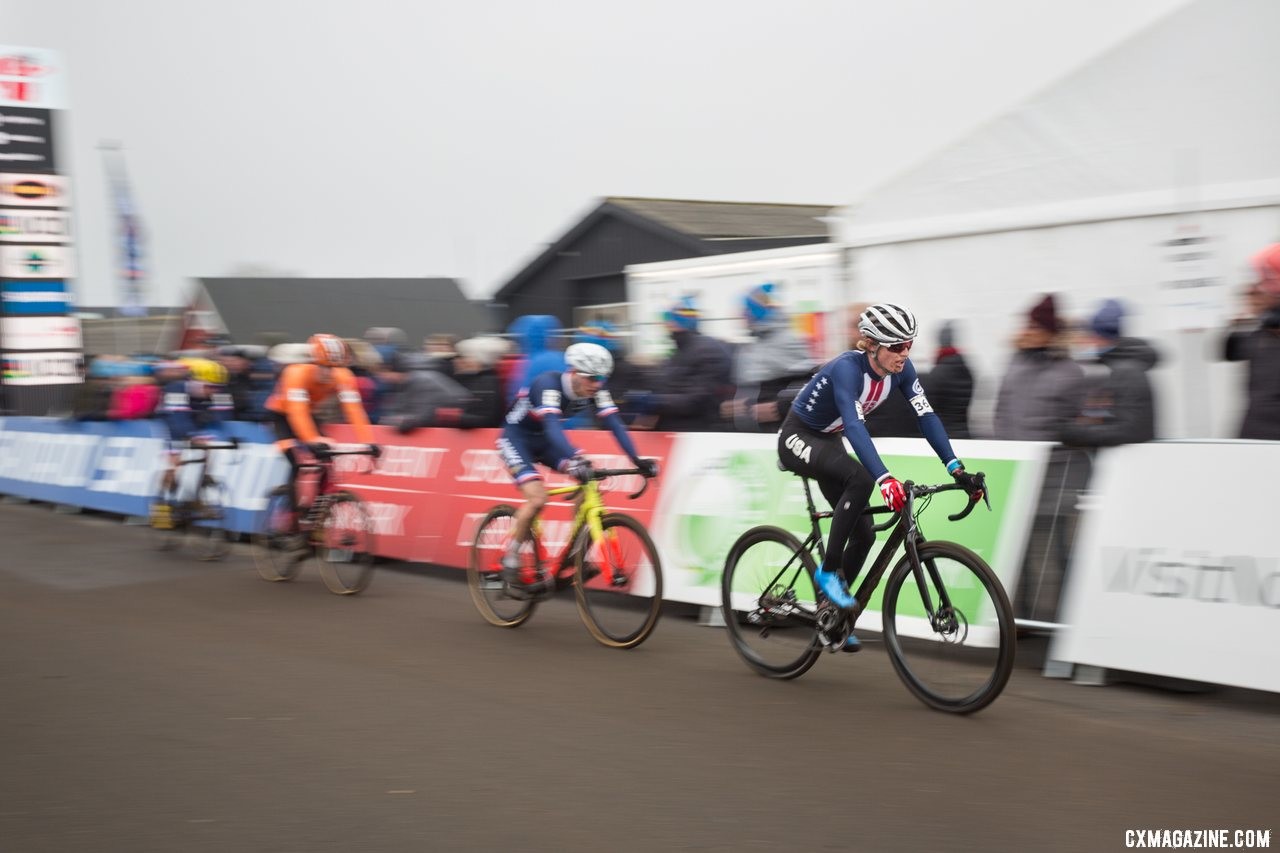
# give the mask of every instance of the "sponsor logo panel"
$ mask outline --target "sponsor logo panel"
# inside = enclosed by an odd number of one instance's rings
[[[78,350],[82,348],[82,339],[80,322],[77,318],[63,316],[59,317],[0,317],[0,342],[6,351],[15,350]]]
[[[15,243],[40,242],[62,242],[70,239],[70,215],[64,211],[31,210],[18,208],[0,208],[0,241]]]
[[[0,45],[0,106],[11,106],[62,108],[66,103],[65,78],[57,52],[41,48]]]
[[[75,384],[82,381],[83,367],[83,358],[78,352],[41,352],[39,353],[4,353],[2,357],[3,361],[3,380],[6,385],[30,385]]]
[[[0,206],[33,206],[64,207],[69,206],[69,181],[65,176],[9,173],[0,173]]]
[[[14,279],[68,279],[74,277],[74,256],[70,247],[60,246],[8,246],[0,245],[0,277]]]
[[[5,281],[0,284],[0,309],[6,315],[21,314],[66,314],[68,310],[68,298],[65,281],[57,280],[44,281]]]
[[[7,106],[0,106],[0,167],[7,171],[56,171],[55,155],[52,137],[52,122],[49,110]]]

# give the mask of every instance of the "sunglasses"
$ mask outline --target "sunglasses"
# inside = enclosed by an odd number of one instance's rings
[[[602,383],[606,381],[607,377],[606,375],[598,374],[592,374],[580,373],[577,375],[583,376],[586,380]]]
[[[884,345],[891,353],[899,354],[910,351],[913,345],[913,341],[907,341],[891,345]]]

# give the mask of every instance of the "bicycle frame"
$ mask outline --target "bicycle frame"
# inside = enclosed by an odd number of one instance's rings
[[[607,511],[598,484],[601,480],[614,475],[629,475],[636,472],[629,470],[601,470],[593,472],[593,479],[586,482],[551,488],[547,490],[547,497],[574,496],[575,510],[566,544],[557,561],[556,576],[571,569],[575,543],[585,527],[593,544],[606,543],[605,547],[617,548],[616,542],[604,536],[603,517]],[[533,520],[535,551],[537,559],[545,565],[547,556],[539,534],[541,515]],[[615,580],[614,566],[620,564],[621,554],[614,553],[611,559],[605,561],[606,578],[611,583]]]

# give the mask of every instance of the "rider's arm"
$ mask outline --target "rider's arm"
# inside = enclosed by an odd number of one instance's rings
[[[905,396],[917,415],[919,429],[939,458],[950,470],[953,463],[958,461],[941,420],[930,406],[913,364],[908,359],[900,376],[899,390]]]
[[[347,368],[333,368],[335,384],[337,388],[338,399],[347,421],[353,428],[359,441],[368,444],[375,443],[370,422],[362,401],[354,374]]]
[[[192,415],[190,398],[186,392],[185,380],[170,383],[165,386],[159,408],[170,434],[170,438],[175,441],[184,441],[196,430]]]
[[[561,457],[569,457],[577,455],[580,451],[573,447],[567,436],[561,420],[562,392],[559,385],[559,374],[543,374],[531,384],[528,394],[531,415],[541,426],[545,436],[555,454]]]
[[[613,434],[620,447],[628,456],[634,464],[639,464],[639,455],[631,439],[619,414],[619,410],[608,391],[602,389],[594,396],[594,401],[597,411],[597,417]]]
[[[845,435],[859,460],[877,482],[889,473],[887,467],[880,458],[867,429],[861,407],[857,400],[857,393],[863,383],[863,373],[850,361],[838,361],[832,368],[831,378],[836,406],[841,416]]]
[[[312,415],[312,403],[310,390],[312,373],[319,369],[315,365],[301,363],[287,365],[281,373],[279,380],[279,391],[285,416],[294,434],[304,443],[311,444],[320,440],[320,434]]]

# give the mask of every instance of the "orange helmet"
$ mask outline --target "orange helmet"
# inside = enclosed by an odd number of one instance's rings
[[[352,354],[349,345],[341,338],[331,334],[314,334],[308,341],[312,359],[316,363],[323,366],[348,366],[352,360]]]

